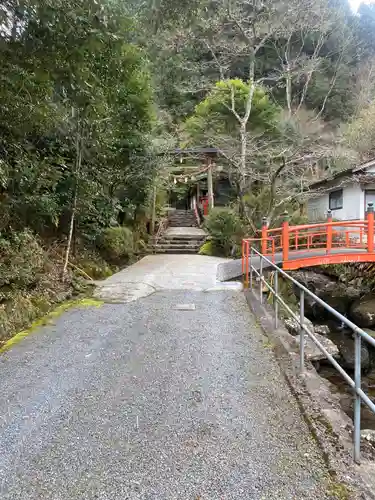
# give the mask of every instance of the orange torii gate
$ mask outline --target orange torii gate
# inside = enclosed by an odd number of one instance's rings
[[[249,262],[251,258],[251,246],[257,246],[262,255],[274,263],[281,265],[284,270],[293,270],[305,267],[332,264],[355,262],[375,262],[374,241],[374,209],[373,204],[369,202],[365,220],[333,221],[331,211],[328,211],[327,222],[303,225],[289,226],[288,213],[284,213],[284,220],[281,227],[269,229],[264,218],[260,238],[244,238],[242,244],[242,268],[245,284],[249,284]]]

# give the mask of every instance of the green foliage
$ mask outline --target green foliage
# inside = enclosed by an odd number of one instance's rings
[[[311,223],[311,221],[306,214],[301,213],[300,208],[294,210],[293,204],[286,207],[289,214],[289,225],[293,226],[296,225],[301,225]],[[272,227],[281,227],[283,220],[283,213],[285,211],[285,207],[283,212],[279,211],[273,220]]]
[[[211,238],[211,240],[214,251],[219,253],[225,256],[229,256],[236,245],[238,244],[243,233],[243,227],[240,218],[233,210],[225,208],[213,208],[205,221],[205,227]]]
[[[213,242],[209,240],[210,241],[206,241],[201,247],[199,251],[199,255],[212,256],[213,256],[215,252],[214,251]]]
[[[358,29],[358,33],[362,50],[365,56],[370,57],[374,56],[375,52],[375,5],[372,3],[361,3],[358,13],[360,14]]]
[[[71,1],[32,0],[20,1],[10,2],[4,13],[3,23],[10,28],[0,33],[0,61],[3,69],[0,89],[0,181],[2,201],[0,212],[0,229],[31,227],[40,233],[61,235],[68,232],[73,197],[77,191],[77,231],[93,241],[102,228],[107,227],[117,219],[119,212],[128,210],[134,213],[147,197],[148,189],[154,174],[153,153],[148,141],[154,119],[153,96],[148,64],[142,49],[133,43],[137,29],[120,4],[107,1],[98,4],[95,0]],[[82,164],[77,168],[77,146],[82,152]]]
[[[351,117],[354,111],[355,101],[355,94],[353,91],[353,78],[355,77],[353,69],[350,64],[344,63],[334,66],[335,62],[328,58],[321,64],[321,71],[314,73],[306,100],[306,106],[311,109],[320,109],[328,92],[330,97],[326,102],[323,115],[326,119],[346,121]],[[336,78],[336,83],[331,90],[332,78]]]
[[[375,149],[375,100],[360,111],[359,115],[347,126],[346,137],[352,147],[362,155],[368,156],[372,156]]]
[[[100,238],[99,244],[105,255],[110,261],[117,262],[127,262],[134,256],[134,244],[132,231],[128,228],[120,226],[118,227],[112,227],[104,230]]]
[[[36,318],[46,312],[52,304],[63,300],[71,294],[70,285],[70,279],[62,283],[58,276],[58,268],[48,252],[43,248],[39,239],[28,230],[19,232],[13,231],[8,234],[3,233],[0,237],[0,341],[27,325]]]
[[[238,132],[238,121],[233,112],[232,107],[232,96],[234,100],[234,109],[239,116],[244,116],[246,105],[250,91],[250,84],[246,83],[239,79],[233,79],[217,82],[206,98],[195,107],[194,115],[187,120],[185,124],[185,131],[193,138],[201,139],[209,127],[210,130],[214,129],[216,133],[227,133],[231,134]],[[272,102],[265,89],[257,85],[254,90],[251,115],[247,127],[255,132],[269,132],[274,131],[277,123],[277,118],[280,112],[280,108]]]
[[[113,273],[109,265],[105,261],[91,260],[85,260],[80,263],[80,269],[93,279],[96,280],[104,279],[112,275]]]
[[[5,299],[10,289],[20,288],[22,289],[30,287],[38,281],[45,267],[45,255],[43,250],[35,236],[30,231],[26,230],[20,233],[12,232],[8,238],[0,237],[0,299]]]

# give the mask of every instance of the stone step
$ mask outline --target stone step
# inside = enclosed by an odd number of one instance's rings
[[[157,241],[153,240],[150,241],[151,244],[167,244],[176,245],[174,244],[181,245],[201,245],[205,242],[205,238],[200,239],[198,238],[191,238],[187,239],[177,238],[161,238]]]
[[[196,222],[196,218],[194,217],[171,217],[168,219],[170,223],[177,223],[175,222],[181,223],[185,221],[187,222],[194,223]]]
[[[180,243],[172,244],[168,242],[166,242],[160,241],[155,244],[151,244],[148,246],[154,248],[158,246],[172,248],[194,248],[198,249],[202,246],[202,242],[193,242],[188,244],[184,243]]]
[[[189,240],[201,240],[206,238],[206,234],[187,234],[180,233],[176,234],[165,234],[161,237],[167,240],[180,240],[184,241]]]
[[[181,224],[185,222],[190,223],[195,223],[196,221],[196,219],[194,218],[189,218],[183,217],[185,218],[170,218],[169,220],[169,224],[177,223],[181,223]]]
[[[160,243],[156,243],[158,244],[150,245],[149,248],[152,249],[161,248],[174,250],[173,249],[179,250],[186,249],[193,249],[197,251],[198,251],[201,246],[200,244],[193,244],[189,245],[183,244],[176,244]]]
[[[197,222],[195,214],[192,210],[188,211],[180,210],[170,212],[168,219],[168,225],[171,227],[197,227]]]
[[[161,244],[173,246],[192,246],[190,245],[196,246],[201,245],[204,243],[205,239],[195,239],[197,238],[191,239],[166,239],[162,238],[157,241],[150,241],[150,244],[153,245]]]
[[[205,240],[205,238],[199,239],[201,238],[161,238],[156,243],[180,244],[202,244]]]
[[[153,250],[153,253],[158,253],[158,254],[162,253],[167,254],[197,254],[197,250],[189,248],[178,249],[174,249],[166,248],[168,249],[161,248],[157,248]]]
[[[195,217],[195,213],[193,212],[173,212],[169,213],[169,218],[178,217],[183,217],[181,218],[187,217],[187,218],[191,217]]]
[[[195,218],[195,213],[193,212],[181,212],[183,213],[177,212],[171,212],[173,213],[169,213],[169,218]]]
[[[197,224],[195,223],[190,223],[186,221],[181,222],[183,223],[171,223],[170,222],[169,227],[197,227]]]
[[[194,210],[183,210],[177,209],[175,210],[171,210],[169,213],[169,215],[194,215]]]
[[[178,213],[173,212],[171,214],[170,212],[168,218],[193,218],[195,217],[195,213],[193,212],[181,212],[183,213],[177,212]]]

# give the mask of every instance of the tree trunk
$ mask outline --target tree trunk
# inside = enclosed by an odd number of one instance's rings
[[[240,141],[241,145],[240,154],[239,191],[239,206],[240,216],[243,217],[245,216],[245,206],[243,198],[246,190],[246,165],[247,147],[246,126],[246,122],[242,122],[240,126]]]
[[[76,185],[73,201],[73,203],[71,215],[69,233],[68,238],[67,249],[66,249],[64,265],[62,274],[64,278],[66,274],[68,266],[70,253],[72,242],[73,233],[75,220],[76,211],[77,203],[77,187]]]
[[[283,158],[282,163],[278,168],[272,177],[270,185],[270,192],[268,208],[266,216],[268,226],[269,225],[270,225],[274,214],[275,208],[274,204],[276,191],[276,184],[280,175],[282,172],[286,167],[286,163],[285,158]]]
[[[249,67],[249,93],[247,98],[244,116],[240,121],[240,140],[241,144],[240,161],[240,175],[239,177],[240,189],[239,208],[241,217],[246,217],[246,209],[243,197],[249,187],[247,184],[247,170],[246,166],[247,160],[247,125],[249,121],[252,109],[253,100],[255,89],[254,79],[255,71],[255,54],[252,50]]]
[[[286,97],[288,112],[289,117],[291,117],[292,113],[292,93],[291,76],[289,68],[289,64],[287,68],[286,81]]]
[[[74,184],[74,190],[72,206],[69,229],[68,239],[63,268],[62,274],[63,280],[66,275],[69,262],[69,258],[72,245],[72,241],[73,237],[75,220],[77,208],[78,192],[78,181],[82,163],[82,140],[79,117],[77,113],[77,123],[76,146],[76,157],[74,177],[75,177]]]

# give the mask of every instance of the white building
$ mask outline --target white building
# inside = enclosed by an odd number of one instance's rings
[[[356,167],[337,173],[335,176],[310,184],[311,196],[307,203],[307,212],[310,221],[321,221],[326,219],[328,210],[332,210],[332,218],[339,220],[353,220],[365,218],[366,208],[369,202],[375,203],[375,159]]]

